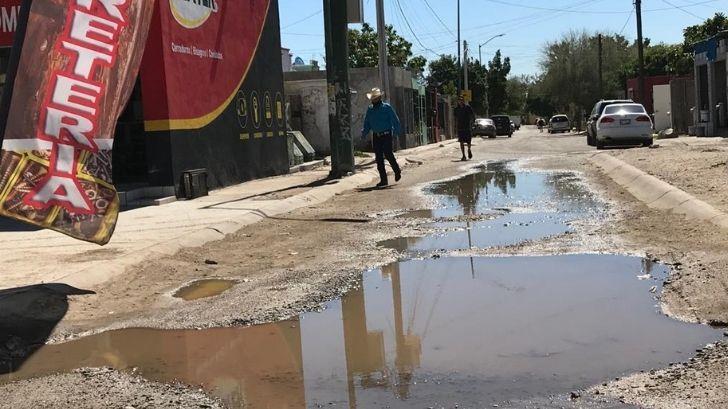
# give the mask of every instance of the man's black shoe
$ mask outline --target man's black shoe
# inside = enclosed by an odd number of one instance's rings
[[[461,161],[467,161],[467,159],[464,155],[461,159]]]
[[[399,172],[395,174],[395,181],[398,182],[400,181],[402,176],[401,173],[402,172]]]
[[[378,187],[383,187],[388,186],[388,182],[386,181],[381,181],[375,186]]]

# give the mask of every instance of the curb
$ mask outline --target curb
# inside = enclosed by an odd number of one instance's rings
[[[285,199],[263,205],[258,209],[253,209],[237,217],[232,217],[227,220],[213,224],[192,232],[186,232],[175,238],[159,243],[137,252],[124,254],[119,257],[112,263],[105,263],[88,267],[65,275],[54,280],[79,288],[92,288],[124,274],[126,270],[146,260],[173,255],[185,248],[200,247],[208,243],[224,239],[229,234],[235,233],[244,227],[254,224],[267,218],[287,213],[299,209],[325,202],[339,194],[350,191],[377,180],[379,176],[375,169],[362,169],[354,175],[341,179],[337,183],[324,185]],[[450,142],[427,145],[411,149],[404,153],[400,160],[408,162],[410,156],[434,153],[440,149],[448,147]],[[418,157],[417,163],[423,163]]]
[[[708,221],[718,227],[728,229],[728,215],[715,208],[709,204],[698,199],[688,193],[612,156],[606,152],[590,157],[591,162],[601,169],[604,174],[608,176],[618,184],[623,187],[637,199],[643,202],[650,208],[661,210],[670,211],[676,214],[681,214],[690,220]]]

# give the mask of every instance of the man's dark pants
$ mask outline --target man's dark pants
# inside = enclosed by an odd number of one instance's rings
[[[377,166],[380,176],[382,182],[387,182],[388,180],[385,165],[385,158],[388,160],[395,174],[396,175],[400,174],[401,171],[393,152],[393,136],[391,132],[385,132],[381,133],[374,133],[373,138],[373,148],[375,153]]]

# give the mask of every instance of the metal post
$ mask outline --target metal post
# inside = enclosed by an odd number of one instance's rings
[[[638,58],[639,75],[638,82],[638,93],[637,93],[640,103],[646,103],[644,81],[644,59],[643,38],[642,23],[641,0],[635,0],[635,7],[637,24]]]
[[[329,124],[332,159],[331,177],[340,178],[355,171],[354,155],[351,124],[351,106],[349,82],[348,55],[348,23],[347,2],[338,0],[323,0],[324,8],[326,51],[327,84],[329,113]]]
[[[461,38],[460,15],[460,0],[457,0],[457,29],[458,63],[458,71],[462,65],[461,58]],[[457,90],[458,97],[460,96],[462,91],[461,76],[459,71],[458,73]]]
[[[387,35],[385,19],[384,0],[377,0],[376,4],[377,10],[378,49],[379,51],[379,71],[381,88],[385,95],[385,98],[390,99],[388,60]]]

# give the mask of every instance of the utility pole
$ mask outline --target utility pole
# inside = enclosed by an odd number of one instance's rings
[[[463,61],[464,67],[464,90],[469,90],[468,68],[468,45],[467,41],[464,41],[463,45],[464,51],[464,63]]]
[[[637,25],[638,49],[638,65],[639,69],[638,88],[637,95],[640,103],[646,103],[646,100],[644,90],[644,55],[643,42],[642,19],[641,0],[635,0],[635,6]]]
[[[349,82],[348,53],[348,22],[347,1],[333,0],[323,0],[325,27],[327,86],[329,117],[329,123],[332,163],[331,177],[340,178],[355,171],[355,167],[351,123],[351,106]]]
[[[385,17],[384,0],[377,0],[376,4],[377,12],[378,47],[379,53],[379,71],[381,86],[381,88],[385,95],[385,98],[390,99],[389,79],[388,60],[387,35]]]
[[[603,92],[603,35],[599,33],[598,38],[598,76],[599,84],[598,82],[599,95],[600,99],[604,97]]]
[[[461,67],[461,38],[460,15],[460,0],[457,0],[457,31],[458,63],[458,67]],[[458,82],[457,88],[458,98],[461,94],[462,88],[461,81],[461,77],[459,72],[458,75]]]

